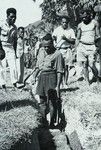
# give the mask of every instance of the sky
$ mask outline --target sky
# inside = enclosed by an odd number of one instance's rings
[[[42,15],[41,9],[39,7],[40,3],[44,0],[35,0],[38,2],[33,2],[33,0],[0,0],[0,20],[2,20],[6,19],[6,9],[12,7],[16,8],[17,12],[17,17],[15,25],[16,24],[19,28],[19,26],[24,26],[25,28],[28,24],[33,23],[36,21],[40,20]]]

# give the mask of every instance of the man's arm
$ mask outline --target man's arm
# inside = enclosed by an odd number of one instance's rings
[[[0,47],[2,50],[2,46],[1,37],[1,26],[0,28]]]
[[[99,39],[100,37],[100,29],[99,24],[100,23],[96,22],[95,31],[96,35],[96,39]]]
[[[75,47],[76,49],[80,41],[81,35],[81,29],[78,25],[77,34],[75,45]]]
[[[57,42],[57,28],[53,31],[52,36],[53,40],[56,44]]]
[[[99,24],[100,23],[96,22],[95,27],[95,42],[96,46],[99,46],[100,38],[101,38],[100,33],[100,29]]]
[[[53,42],[54,40],[56,44],[57,41],[57,38],[54,34],[53,37]]]
[[[62,38],[64,40],[71,44],[75,44],[75,40],[76,39],[72,38],[69,39],[65,37],[67,36],[63,35]]]
[[[57,88],[56,86],[57,93],[57,97],[60,98],[60,85],[62,81],[62,73],[57,73]]]
[[[56,64],[57,78],[57,88],[56,86],[57,94],[58,98],[60,98],[60,85],[62,81],[63,69],[64,71],[63,67],[64,69],[64,62],[63,57],[61,53],[59,53],[56,60]]]
[[[99,47],[101,44],[100,45],[101,41],[100,30],[99,24],[96,20],[95,27],[95,43],[96,47]]]
[[[16,59],[17,57],[17,52],[16,54],[17,48],[17,28],[16,28],[13,34],[13,41],[14,39],[13,45],[15,53]]]

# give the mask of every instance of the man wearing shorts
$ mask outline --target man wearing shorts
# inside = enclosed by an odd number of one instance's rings
[[[62,16],[61,19],[61,25],[55,29],[52,35],[55,41],[56,48],[59,50],[60,50],[60,51],[63,56],[65,64],[64,69],[64,81],[66,86],[67,84],[67,83],[69,72],[69,68],[72,64],[72,53],[71,44],[74,44],[75,42],[75,34],[72,28],[71,29],[69,24],[70,18],[67,17],[69,16]]]
[[[99,31],[98,24],[95,20],[91,18],[91,14],[89,10],[85,10],[83,13],[82,17],[83,21],[78,25],[77,40],[76,42],[77,56],[77,61],[79,65],[79,67],[77,71],[77,75],[79,79],[81,75],[82,68],[83,66],[83,71],[85,79],[89,84],[89,77],[88,66],[90,67],[93,73],[95,78],[97,79],[98,73],[98,71],[95,65],[96,49],[95,42],[99,37]]]
[[[42,43],[43,49],[41,49],[41,55],[42,56],[38,55],[38,58],[36,66],[36,72],[35,79],[39,72],[38,81],[38,83],[36,91],[36,95],[37,93],[40,97],[40,106],[41,112],[46,119],[46,110],[48,103],[50,107],[50,126],[53,126],[55,121],[56,121],[56,117],[57,105],[57,97],[59,100],[60,96],[60,85],[62,77],[63,69],[63,58],[61,53],[55,49],[53,45],[53,41],[51,35],[49,34],[47,34],[43,39]],[[42,54],[43,52],[43,56]]]

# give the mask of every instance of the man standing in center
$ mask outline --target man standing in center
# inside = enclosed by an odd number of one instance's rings
[[[64,15],[62,16],[61,17],[61,25],[55,29],[52,35],[55,42],[56,47],[59,51],[60,49],[60,51],[63,56],[65,65],[64,68],[64,81],[66,86],[67,84],[67,83],[69,72],[69,67],[71,66],[72,62],[72,53],[71,44],[74,44],[75,42],[75,34],[73,29],[71,28],[70,27],[69,22],[70,20],[68,16]]]
[[[56,116],[57,106],[58,108],[60,103],[58,100],[58,105],[57,102],[57,97],[60,101],[60,84],[62,79],[63,67],[63,58],[61,53],[55,49],[54,45],[53,44],[53,40],[50,34],[46,34],[43,38],[42,44],[43,50],[40,51],[44,53],[43,57],[42,55],[38,55],[38,58],[36,66],[36,72],[34,76],[36,78],[39,71],[38,83],[37,87],[36,92],[40,97],[40,106],[41,112],[43,115],[43,117],[46,117],[46,110],[48,103],[50,107],[50,125],[51,127],[54,126],[54,122],[56,121]]]
[[[11,81],[14,87],[16,87],[17,78],[16,65],[16,54],[17,38],[17,28],[14,23],[15,23],[16,19],[16,9],[12,8],[8,8],[6,12],[7,16],[7,18],[5,22],[2,22],[1,26],[0,24],[0,34],[1,40],[0,38],[2,46],[5,51],[6,56],[5,57],[2,61],[3,71],[4,69],[5,75],[5,81],[6,79],[6,70],[7,62],[10,69],[10,75]]]

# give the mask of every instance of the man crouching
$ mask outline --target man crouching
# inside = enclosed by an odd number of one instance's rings
[[[46,119],[46,113],[47,107],[49,107],[50,115],[50,125],[51,127],[54,126],[54,122],[56,121],[56,116],[57,106],[57,98],[59,101],[60,97],[60,84],[62,79],[63,69],[63,58],[61,53],[55,49],[54,45],[53,44],[53,40],[50,34],[47,34],[47,35],[43,37],[42,46],[42,47],[39,53],[37,62],[36,67],[36,72],[35,79],[38,74],[38,83],[37,87],[36,92],[40,97],[40,108],[41,112]]]

